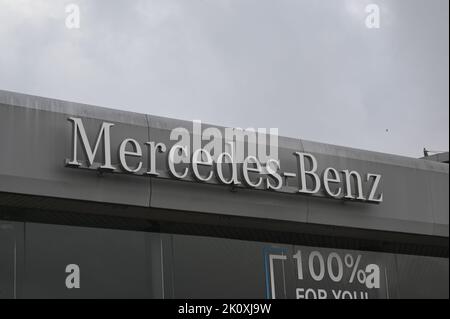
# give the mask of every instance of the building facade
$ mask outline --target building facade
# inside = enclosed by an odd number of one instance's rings
[[[448,298],[449,165],[440,162],[396,156],[283,137],[278,138],[277,161],[248,161],[245,156],[235,168],[231,162],[220,167],[209,161],[207,152],[194,159],[196,140],[202,149],[209,142],[201,137],[215,131],[226,137],[225,128],[207,125],[198,133],[191,122],[115,110],[4,91],[0,91],[0,298],[290,298],[295,299]],[[174,132],[187,132],[191,138],[186,149],[178,148]],[[176,162],[176,156],[185,156],[190,162]],[[245,144],[247,152],[253,142],[247,140]],[[226,146],[225,138],[219,144]]]

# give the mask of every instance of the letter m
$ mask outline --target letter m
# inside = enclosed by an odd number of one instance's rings
[[[111,165],[110,134],[110,128],[115,124],[103,122],[96,140],[95,144],[94,149],[91,148],[84,126],[80,118],[71,117],[67,120],[73,122],[73,148],[72,159],[66,164],[67,166],[78,167],[82,165],[78,160],[77,152],[78,148],[77,144],[79,136],[81,138],[82,144],[88,160],[89,167],[92,166],[99,147],[102,136],[103,136],[104,152],[104,164],[99,168],[106,170],[112,170],[116,169]]]

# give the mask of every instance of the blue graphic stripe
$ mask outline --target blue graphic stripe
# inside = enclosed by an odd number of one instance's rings
[[[267,246],[263,248],[264,265],[265,273],[266,290],[265,297],[267,299],[271,299],[272,297],[271,291],[270,270],[270,262],[269,257],[271,254],[280,255],[284,254],[287,255],[287,249],[278,247]]]

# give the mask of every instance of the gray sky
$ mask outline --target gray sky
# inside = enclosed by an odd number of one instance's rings
[[[438,150],[449,150],[449,0],[176,0],[65,1],[49,0],[0,0],[0,89],[8,90],[187,120],[198,119],[209,123],[233,127],[278,127],[281,135],[340,145],[416,157],[422,156],[422,147]],[[81,11],[80,29],[68,29],[65,25],[65,6],[70,3],[78,4]],[[367,29],[365,8],[368,3],[378,4],[381,9],[381,29]]]

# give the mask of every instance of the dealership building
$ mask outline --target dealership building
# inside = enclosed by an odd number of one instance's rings
[[[417,159],[307,141],[299,138],[276,137],[276,154],[273,158],[263,156],[273,136],[250,138],[244,131],[242,158],[236,161],[238,140],[227,135],[228,128],[191,122],[123,111],[0,90],[0,298],[229,298],[300,299],[449,298],[449,175],[448,154]],[[211,136],[219,137],[212,143]]]

